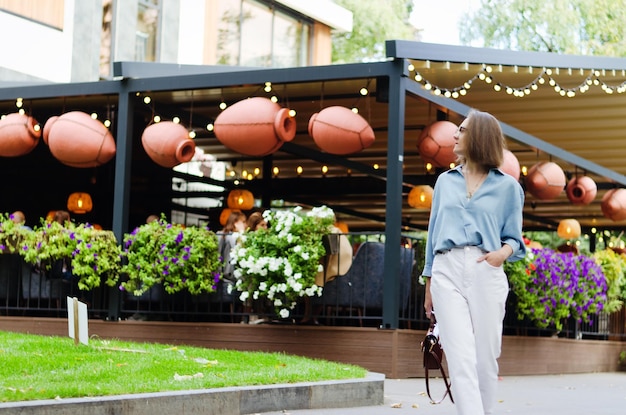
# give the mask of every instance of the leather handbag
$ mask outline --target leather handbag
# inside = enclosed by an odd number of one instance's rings
[[[451,390],[451,385],[444,368],[442,364],[444,360],[444,353],[440,343],[436,328],[436,318],[432,312],[430,326],[424,339],[421,344],[421,349],[423,353],[423,364],[425,371],[425,380],[427,393],[430,399],[432,404],[439,404],[444,400],[446,396],[449,396],[451,401],[454,402]],[[431,395],[429,381],[429,370],[439,370],[443,379],[446,389],[445,393],[441,399],[437,401],[434,400]]]

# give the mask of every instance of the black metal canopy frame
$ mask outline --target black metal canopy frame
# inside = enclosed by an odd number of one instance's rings
[[[103,194],[111,196],[111,217],[99,220],[109,224],[119,240],[130,229],[132,213],[144,200],[133,178],[143,170],[137,144],[140,133],[156,111],[166,120],[178,115],[184,122],[188,119],[198,133],[196,144],[221,161],[261,164],[263,173],[261,179],[243,180],[244,186],[261,196],[263,207],[270,207],[270,200],[281,199],[294,204],[317,205],[326,204],[339,214],[352,218],[351,228],[385,230],[385,278],[382,328],[398,328],[399,284],[396,277],[399,273],[401,234],[403,230],[426,229],[429,211],[412,209],[403,202],[404,197],[415,184],[434,184],[436,174],[426,171],[415,147],[404,138],[435,120],[446,119],[459,122],[472,108],[456,100],[434,95],[409,76],[410,61],[471,62],[498,62],[505,65],[520,65],[589,67],[588,61],[580,62],[578,58],[550,54],[509,52],[391,40],[386,43],[388,60],[383,62],[279,69],[188,66],[183,65],[122,62],[114,63],[114,79],[88,83],[23,85],[0,87],[0,113],[16,112],[15,101],[21,97],[26,109],[42,119],[73,109],[101,114],[113,113],[117,150],[114,163],[110,167],[110,191]],[[233,102],[263,93],[260,86],[271,83],[282,104],[297,110],[299,120],[296,140],[283,145],[277,154],[260,158],[248,157],[228,151],[204,126],[217,118],[219,102]],[[329,105],[358,106],[377,134],[376,144],[359,155],[338,156],[322,152],[306,139],[306,121],[311,114]],[[604,178],[614,186],[626,186],[626,176],[578,156],[503,122],[503,132],[511,140]],[[206,197],[210,192],[172,192],[171,181],[172,177],[218,185],[227,191],[237,186],[235,180],[228,178],[222,181],[168,170],[170,187],[150,190],[164,197]],[[539,227],[553,230],[558,220],[525,211],[525,219]],[[296,174],[294,166],[306,163],[306,172],[321,164],[333,166],[335,173],[320,177],[319,173]],[[626,68],[626,60],[597,58],[595,67]],[[279,177],[272,175],[271,165],[281,165]],[[368,96],[359,97],[358,92],[365,84],[369,90]],[[142,99],[150,95],[152,104],[148,107]],[[116,306],[113,302],[109,308],[114,318]]]

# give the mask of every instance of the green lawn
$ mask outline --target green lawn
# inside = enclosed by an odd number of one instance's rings
[[[0,398],[1,402],[59,398],[84,397],[173,390],[202,389],[235,386],[287,383],[341,379],[364,378],[367,370],[356,366],[276,353],[243,352],[170,345],[126,342],[111,340],[91,339],[88,345],[74,345],[73,339],[60,337],[40,336],[0,331]]]

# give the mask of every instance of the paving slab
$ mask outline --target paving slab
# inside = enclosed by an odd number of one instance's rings
[[[498,390],[498,402],[495,414],[506,415],[626,415],[626,372],[599,373],[532,376],[513,376],[501,378]],[[264,415],[429,415],[456,415],[456,407],[447,399],[443,403],[436,405],[430,403],[425,391],[424,379],[385,379],[384,403],[380,405],[330,409],[286,410],[262,413]],[[443,382],[437,378],[432,385],[434,394],[443,392]]]

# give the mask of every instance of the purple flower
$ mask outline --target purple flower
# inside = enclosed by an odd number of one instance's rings
[[[176,244],[180,244],[182,241],[184,236],[183,231],[180,231],[177,236],[175,240]]]

